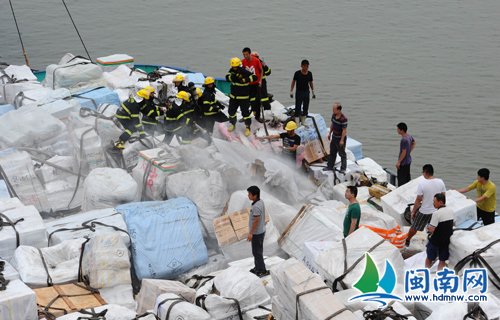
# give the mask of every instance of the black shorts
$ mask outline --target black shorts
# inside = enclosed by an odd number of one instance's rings
[[[438,256],[440,261],[444,261],[448,260],[449,256],[449,250],[448,246],[444,247],[439,247],[435,245],[429,241],[427,245],[426,254],[427,254],[427,258],[432,261],[435,261]]]
[[[430,223],[432,216],[432,214],[423,214],[419,211],[417,211],[416,214],[415,219],[412,224],[411,227],[413,229],[419,231],[423,231],[427,224]]]
[[[477,221],[482,220],[484,225],[487,225],[495,223],[495,212],[488,212],[481,209],[477,207]]]

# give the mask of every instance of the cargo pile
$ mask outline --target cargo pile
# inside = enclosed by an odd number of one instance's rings
[[[403,212],[414,201],[419,177],[398,188],[392,186],[385,170],[372,159],[363,157],[361,143],[348,138],[348,169],[335,180],[332,171],[323,171],[322,159],[328,152],[326,140],[327,126],[320,114],[312,115],[298,131],[305,148],[298,157],[307,163],[308,173],[290,167],[270,145],[242,135],[232,141],[223,130],[216,130],[210,140],[196,139],[191,145],[165,144],[161,136],[130,139],[119,157],[107,151],[122,131],[112,119],[120,104],[139,86],[171,85],[177,70],[165,68],[161,80],[146,81],[144,72],[133,68],[133,58],[125,55],[104,57],[95,64],[85,59],[67,54],[58,64],[50,65],[42,84],[26,66],[10,66],[1,71],[0,84],[0,320],[150,319],[231,320],[270,319],[372,319],[368,315],[382,312],[381,319],[393,314],[411,319],[459,319],[470,311],[467,303],[435,304],[396,302],[380,310],[375,303],[353,302],[349,298],[361,293],[353,286],[367,265],[365,254],[370,253],[378,270],[384,270],[386,258],[391,262],[399,282],[394,291],[401,296],[405,269],[424,267],[425,254],[420,253],[404,260],[408,223]],[[500,269],[500,226],[495,224],[471,230],[456,231],[451,240],[449,265],[459,272],[481,260],[495,273]],[[250,202],[245,189],[251,185],[259,185],[266,208],[265,263],[271,274],[260,277],[249,271],[254,265],[251,246],[247,240]],[[361,209],[360,228],[345,239],[342,232],[347,203],[344,194],[347,186],[358,184]],[[449,189],[447,205],[452,208],[457,226],[475,218],[475,202]],[[489,301],[474,305],[491,319],[500,317],[500,284],[494,273],[490,273]],[[426,234],[420,233],[412,239],[412,250],[425,251]],[[274,100],[268,116],[283,117],[284,107]],[[263,125],[254,121],[252,128],[256,135],[263,135]],[[200,86],[200,74],[188,72],[187,77]],[[220,102],[227,105],[227,97],[218,91]]]

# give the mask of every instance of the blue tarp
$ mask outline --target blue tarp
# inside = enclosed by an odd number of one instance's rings
[[[15,108],[14,106],[10,104],[5,104],[7,105],[0,105],[0,116],[9,112],[15,110]]]
[[[73,95],[75,99],[79,102],[82,107],[93,109],[95,110],[101,104],[107,103],[108,104],[112,104],[120,106],[121,103],[118,94],[113,91],[109,89],[104,87],[100,87],[95,89],[84,91]]]
[[[196,205],[185,197],[181,197],[164,201],[139,202],[126,204],[118,206],[116,210],[123,215],[131,238],[133,261],[137,277],[141,280],[145,278],[166,279],[172,279],[179,275],[188,271],[193,268],[207,263],[208,259],[207,249],[203,240]]]

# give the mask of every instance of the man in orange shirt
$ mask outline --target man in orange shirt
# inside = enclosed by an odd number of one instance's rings
[[[254,81],[249,83],[249,90],[251,110],[258,121],[260,118],[260,88],[262,84],[262,76],[263,74],[262,69],[262,65],[259,59],[251,54],[251,48],[245,47],[242,51],[243,55],[242,66],[251,73],[255,75],[257,79]]]

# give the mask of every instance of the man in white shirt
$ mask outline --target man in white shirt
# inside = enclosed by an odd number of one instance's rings
[[[423,165],[423,176],[425,179],[421,180],[417,188],[417,195],[411,215],[411,218],[413,222],[410,228],[406,242],[406,246],[409,246],[412,238],[417,232],[424,230],[425,226],[430,222],[432,215],[436,210],[433,204],[433,201],[435,194],[440,193],[445,194],[446,190],[444,182],[440,179],[433,176],[434,172],[433,166],[430,164]]]

